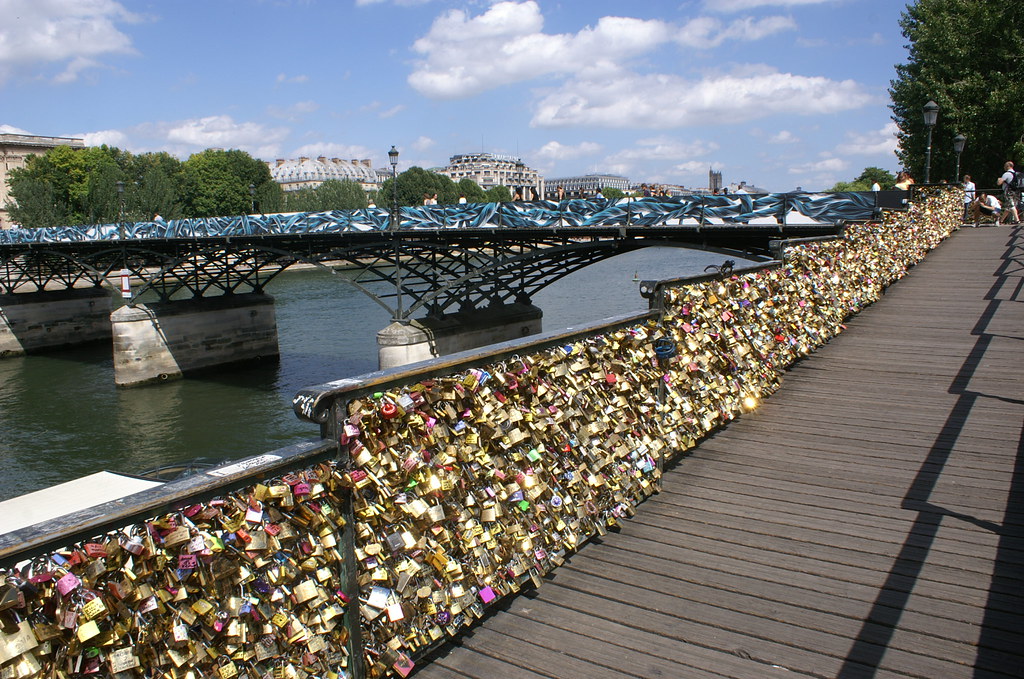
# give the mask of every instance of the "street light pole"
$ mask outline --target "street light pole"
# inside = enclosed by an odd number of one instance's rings
[[[967,138],[963,134],[959,134],[954,137],[954,151],[956,155],[956,174],[954,178],[955,182],[960,182],[960,165],[961,155],[964,149]]]
[[[932,150],[932,137],[933,129],[936,123],[939,110],[938,104],[931,99],[923,106],[923,117],[924,123],[928,130],[924,184],[930,183],[930,170]]]
[[[397,229],[399,220],[397,197],[397,165],[399,153],[394,144],[388,153],[389,159],[392,169],[392,188],[393,192],[392,199],[391,221],[390,228],[393,230]]]
[[[396,313],[393,321],[405,324],[402,295],[402,277],[400,255],[400,238],[394,235],[394,260],[396,280]],[[397,199],[397,165],[399,153],[394,144],[388,153],[389,159],[392,169],[392,205],[390,231],[399,229],[399,211]]]
[[[123,217],[124,207],[124,201],[125,181],[115,181],[115,186],[118,196],[118,230],[119,240],[123,241],[125,236],[124,231]]]
[[[251,209],[250,214],[255,214],[256,210],[256,198],[255,200],[256,192],[256,188],[254,184],[250,184],[248,188],[251,200]]]

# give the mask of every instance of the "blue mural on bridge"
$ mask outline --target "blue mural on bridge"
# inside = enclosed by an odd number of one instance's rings
[[[699,195],[670,198],[637,198],[489,203],[400,207],[399,228],[416,230],[491,228],[517,229],[563,227],[698,225],[752,225],[829,223],[872,219],[877,213],[876,197],[870,192],[817,193],[796,193]],[[388,208],[374,207],[365,209],[302,213],[251,215],[32,229],[0,230],[0,244],[97,241],[126,239],[188,239],[264,235],[386,231],[392,224]]]

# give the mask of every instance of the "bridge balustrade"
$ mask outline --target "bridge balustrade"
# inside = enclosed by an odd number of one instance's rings
[[[207,675],[227,679],[281,672],[286,676],[406,676],[431,650],[485,615],[491,605],[540,579],[591,538],[628,519],[642,500],[658,489],[662,465],[778,389],[785,368],[842,330],[845,319],[869,304],[958,226],[961,207],[958,194],[939,191],[878,222],[852,226],[842,238],[781,242],[781,262],[735,271],[726,266],[703,277],[643,282],[652,310],[526,341],[508,342],[412,366],[304,388],[293,400],[298,416],[320,424],[323,438],[199,475],[44,525],[0,537],[0,617],[0,668],[19,677],[59,676],[96,671]]]
[[[490,203],[405,207],[399,209],[398,225],[393,225],[389,208],[381,207],[308,213],[249,215],[30,229],[0,230],[0,244],[151,239],[189,239],[217,237],[380,231],[396,228],[416,230],[450,228],[528,228],[564,226],[588,227],[629,225],[648,226],[691,224],[808,223],[865,220],[875,216],[880,206],[878,192],[842,192],[818,194],[797,193],[698,195],[675,198],[637,198]]]

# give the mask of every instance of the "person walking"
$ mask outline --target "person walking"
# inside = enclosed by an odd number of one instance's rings
[[[1007,224],[1018,224],[1020,220],[1016,203],[1020,202],[1021,194],[1017,181],[1017,173],[1014,169],[1014,163],[1011,161],[1007,161],[1004,166],[1004,172],[997,180],[997,184],[1003,188],[1003,202],[1004,206],[1003,215],[1003,219],[1008,221],[1000,222]]]
[[[964,211],[964,215],[963,219],[966,221],[969,217],[970,205],[975,201],[976,186],[968,173],[963,176],[963,183],[964,195],[963,199]]]

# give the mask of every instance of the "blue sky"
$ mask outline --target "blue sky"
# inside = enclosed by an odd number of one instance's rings
[[[867,165],[898,171],[887,89],[906,53],[898,22],[906,3],[896,0],[465,0],[123,0],[0,0],[0,132],[84,137],[89,144],[107,143],[136,152],[164,150],[182,158],[209,147],[240,148],[264,160],[310,156],[372,159],[375,167],[384,167],[391,144],[401,150],[399,168],[444,166],[452,154],[486,151],[517,156],[549,178],[603,171],[642,181],[706,187],[708,167],[722,171],[726,183],[744,181],[769,190],[822,189],[857,176]]]

